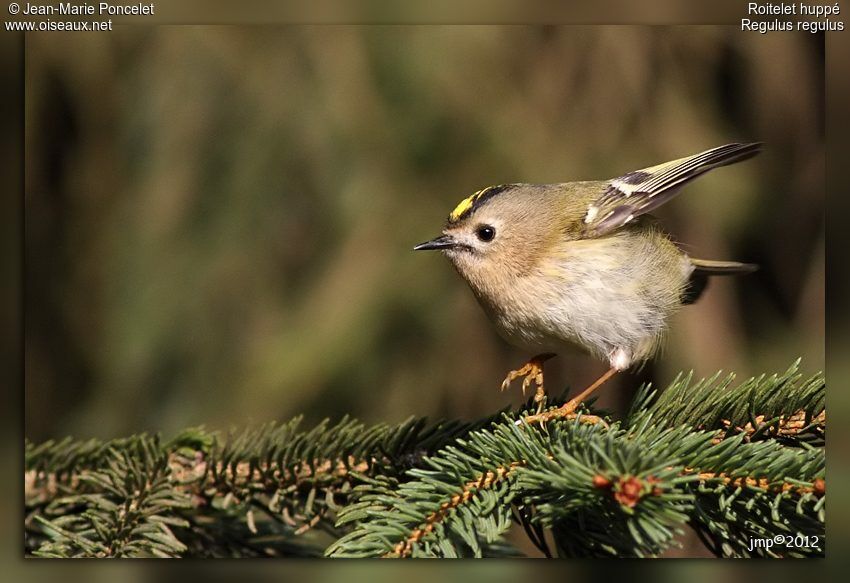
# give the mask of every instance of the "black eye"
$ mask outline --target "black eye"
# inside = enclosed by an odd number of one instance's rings
[[[482,225],[477,228],[476,233],[477,236],[481,241],[488,242],[493,240],[495,236],[496,232],[494,227],[487,225]]]

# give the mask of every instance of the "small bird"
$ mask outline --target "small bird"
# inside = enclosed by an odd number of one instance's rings
[[[523,377],[522,392],[535,384],[538,413],[525,418],[529,422],[544,422],[554,418],[572,416],[582,401],[618,372],[650,359],[658,349],[669,318],[680,306],[694,302],[704,289],[708,276],[747,273],[758,268],[753,264],[692,258],[679,248],[648,213],[673,198],[685,184],[714,168],[742,161],[760,153],[761,143],[731,143],[677,160],[630,172],[612,180],[541,184],[514,183],[487,187],[462,200],[451,213],[440,236],[416,246],[414,250],[441,250],[466,282],[502,337],[513,345],[537,354],[520,368],[509,372],[502,384],[502,391],[514,380]],[[544,412],[543,363],[570,346],[578,346],[607,361],[611,369],[562,407]]]

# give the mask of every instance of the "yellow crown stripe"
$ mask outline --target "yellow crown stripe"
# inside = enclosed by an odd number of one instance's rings
[[[454,221],[458,220],[461,215],[469,209],[472,205],[474,201],[475,195],[472,195],[462,200],[455,208],[450,215],[450,219]]]
[[[451,213],[449,217],[451,221],[456,221],[467,211],[473,206],[475,202],[484,192],[491,187],[486,188],[476,192],[462,200],[460,202]]]

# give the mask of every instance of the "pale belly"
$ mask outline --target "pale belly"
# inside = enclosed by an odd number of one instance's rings
[[[501,301],[498,307],[484,298],[479,297],[501,336],[510,343],[530,352],[561,352],[572,347],[579,347],[602,359],[612,360],[615,354],[623,355],[629,364],[650,357],[658,347],[670,316],[681,304],[681,293],[690,274],[690,264],[684,255],[653,254],[651,248],[635,261],[633,249],[628,250],[628,260],[618,257],[617,253],[627,251],[624,246],[615,244],[606,249],[597,246],[586,247],[556,264],[544,265],[514,282],[509,291],[500,295]],[[652,277],[660,269],[671,269],[670,261],[681,262],[672,266],[674,276],[681,269],[681,281],[665,279],[663,283]],[[587,242],[573,242],[577,246]]]

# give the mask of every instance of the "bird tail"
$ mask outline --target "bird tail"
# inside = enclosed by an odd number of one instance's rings
[[[694,267],[694,271],[708,275],[731,275],[755,272],[758,268],[756,264],[728,261],[706,260],[702,259],[690,258],[690,262]]]
[[[733,275],[751,273],[758,269],[758,265],[754,264],[729,261],[721,261],[690,258],[690,261],[694,268],[694,270],[682,295],[682,303],[686,305],[696,302],[705,290],[708,284],[709,276],[722,275]]]

